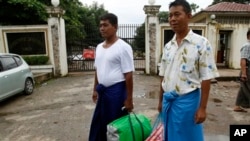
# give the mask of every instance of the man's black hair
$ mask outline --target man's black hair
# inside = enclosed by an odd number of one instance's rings
[[[109,20],[109,22],[113,25],[117,25],[118,23],[118,19],[116,15],[112,13],[108,13],[103,15],[100,17],[100,20]]]
[[[250,35],[250,28],[247,33],[247,37],[249,37]]]
[[[192,12],[190,4],[185,0],[176,0],[172,2],[169,4],[169,9],[174,6],[182,6],[185,13],[188,14]]]

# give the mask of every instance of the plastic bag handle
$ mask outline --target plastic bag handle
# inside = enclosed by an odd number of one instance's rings
[[[138,122],[141,128],[142,134],[142,138],[144,141],[144,131],[143,126],[141,122],[134,112],[130,112],[132,113],[133,113],[133,114]],[[128,115],[129,119],[130,127],[132,132],[133,140],[133,141],[137,141],[135,139],[134,129],[133,128],[132,121],[130,115],[130,114]]]

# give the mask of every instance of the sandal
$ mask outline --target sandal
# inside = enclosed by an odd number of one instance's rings
[[[241,108],[237,108],[233,110],[236,112],[247,112],[247,111]]]

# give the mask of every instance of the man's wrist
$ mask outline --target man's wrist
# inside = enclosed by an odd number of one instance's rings
[[[247,77],[247,75],[245,74],[241,74],[241,77]]]

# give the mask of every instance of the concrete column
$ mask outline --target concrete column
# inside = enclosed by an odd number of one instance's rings
[[[157,15],[161,6],[159,5],[145,5],[143,11],[144,9],[146,16],[147,14],[145,21],[145,44],[146,48],[145,46],[146,66],[146,71],[145,69],[146,74],[157,74],[157,62],[158,60],[157,55],[157,51],[158,45],[156,37],[159,37],[156,35],[160,34],[158,31],[159,21]]]
[[[66,46],[65,27],[65,23],[63,18],[62,17],[65,11],[59,7],[51,7],[47,8],[48,15],[50,15],[48,19],[49,35],[49,46],[52,46],[52,48],[49,53],[51,58],[51,61],[54,66],[54,75],[57,76],[64,76],[68,74],[67,54]]]
[[[207,25],[207,38],[208,38],[210,43],[213,48],[213,51],[215,55],[214,56],[215,62],[217,59],[217,52],[219,44],[219,27],[220,29],[219,25],[220,27],[219,23],[218,23],[215,21],[210,21],[212,22],[208,22]]]
[[[0,26],[0,53],[5,53],[6,51],[5,47],[4,46],[4,39],[3,34],[4,34],[2,30],[2,28],[4,27]]]

